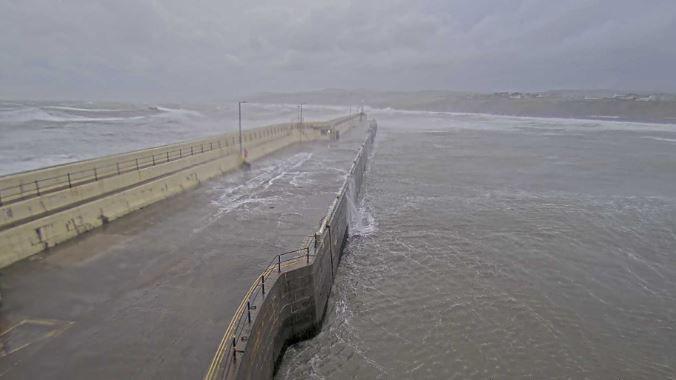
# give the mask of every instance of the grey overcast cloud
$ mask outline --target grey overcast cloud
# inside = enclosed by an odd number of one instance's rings
[[[428,1],[376,0],[319,1],[315,0],[205,1],[165,0],[159,1],[125,0],[107,1],[85,0],[0,0],[0,98],[110,99],[135,100],[146,99],[212,101],[260,91],[292,91],[327,88],[367,88],[391,90],[439,89],[472,91],[539,90],[569,88],[676,92],[676,0],[432,0]]]

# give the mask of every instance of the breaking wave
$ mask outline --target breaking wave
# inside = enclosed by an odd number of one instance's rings
[[[52,111],[47,111],[43,109],[35,107],[15,109],[0,112],[0,122],[15,123],[25,123],[38,121],[43,122],[92,122],[115,121],[121,121],[141,119],[147,117],[138,115],[134,116],[98,117],[85,116],[69,114],[64,112]]]
[[[649,139],[657,141],[661,141],[665,142],[676,143],[676,139],[665,138],[661,137],[651,136],[642,136],[642,138],[647,139]]]
[[[45,106],[43,107],[28,107],[0,110],[0,123],[18,123],[41,122],[67,123],[90,122],[110,122],[129,121],[145,119],[156,117],[167,118],[194,118],[203,116],[200,112],[192,110],[177,108],[153,107],[146,109],[124,109],[84,108],[64,106]]]

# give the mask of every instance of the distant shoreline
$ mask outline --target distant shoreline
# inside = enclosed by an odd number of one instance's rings
[[[389,110],[394,112],[411,113],[425,113],[423,112],[456,115],[487,116],[495,116],[507,118],[522,119],[560,120],[579,121],[598,121],[624,123],[651,124],[670,126],[676,127],[676,120],[669,122],[640,121],[624,119],[615,116],[611,117],[594,116],[586,117],[565,117],[547,116],[525,115],[498,114],[494,113],[478,112],[437,111],[433,110],[405,109],[397,109],[389,107],[384,108],[372,108],[373,110],[380,111],[385,111]],[[336,106],[334,105],[312,104],[316,106]]]
[[[569,95],[505,93],[487,94],[470,94],[428,91],[414,92],[382,92],[329,90],[313,92],[280,94],[263,94],[250,97],[251,101],[262,103],[310,104],[340,106],[364,104],[373,108],[411,111],[485,114],[502,116],[552,118],[664,124],[676,125],[676,99],[671,96],[660,98],[656,96],[641,97],[636,95],[617,95],[613,97],[591,98],[578,94],[574,96]]]
[[[502,113],[480,112],[452,111],[445,111],[422,109],[407,109],[386,107],[384,108],[372,108],[379,111],[389,110],[403,112],[427,112],[448,114],[463,115],[492,116],[496,116],[512,118],[559,120],[597,121],[612,122],[636,123],[647,124],[672,125],[676,127],[676,117],[672,120],[664,120],[658,121],[638,119],[624,118],[620,116],[593,115],[587,116],[547,116],[531,114],[512,114]],[[318,106],[334,106],[336,105],[315,104]]]

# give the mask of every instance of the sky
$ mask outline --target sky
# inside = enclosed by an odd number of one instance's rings
[[[610,89],[676,92],[676,0],[339,0],[19,0],[0,0],[0,99],[157,100],[194,101],[218,101],[264,91],[290,92],[329,88],[390,90],[531,91],[554,89]]]

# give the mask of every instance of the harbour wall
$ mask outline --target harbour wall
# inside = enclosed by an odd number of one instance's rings
[[[169,145],[61,165],[0,177],[0,268],[56,245],[141,208],[196,186],[201,182],[239,168],[245,160],[250,162],[294,144],[332,138],[338,133],[347,131],[365,119],[365,115],[358,114],[323,122],[288,123],[246,130],[242,134],[242,148],[247,153],[245,158],[239,155],[239,136],[237,132],[189,142]]]
[[[356,202],[377,128],[374,120],[370,127],[365,141],[357,153],[349,173],[316,233],[304,242],[299,250],[276,256],[249,289],[226,330],[205,376],[205,380],[220,379],[271,379],[286,347],[295,342],[312,337],[319,331],[325,313],[330,292],[339,263],[343,246],[348,234],[350,218],[350,202]]]

